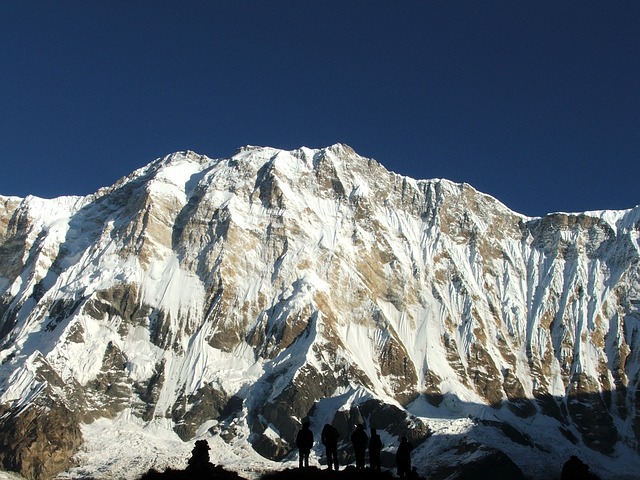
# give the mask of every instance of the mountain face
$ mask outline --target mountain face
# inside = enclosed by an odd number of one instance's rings
[[[90,196],[52,199],[0,197],[0,460],[2,467],[30,478],[72,477],[86,471],[98,479],[117,475],[116,466],[128,461],[129,473],[161,463],[161,439],[189,449],[197,437],[210,440],[214,464],[233,458],[248,462],[289,460],[301,421],[308,419],[317,437],[324,423],[332,423],[342,432],[342,462],[349,461],[348,439],[355,424],[362,422],[382,433],[388,463],[401,436],[407,435],[414,445],[413,460],[423,475],[446,471],[480,457],[505,456],[530,478],[554,478],[569,455],[576,454],[605,478],[632,478],[640,466],[640,209],[524,217],[467,185],[441,180],[417,180],[397,175],[341,144],[324,149],[287,151],[246,146],[231,158],[214,160],[188,151],[160,159]],[[130,448],[119,436],[136,427],[146,438]],[[141,461],[142,448],[155,451],[157,459]],[[314,451],[320,460],[324,451],[320,444]]]

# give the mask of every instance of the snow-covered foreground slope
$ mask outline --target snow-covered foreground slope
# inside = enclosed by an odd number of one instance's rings
[[[631,478],[640,466],[638,401],[640,300],[640,209],[526,218],[465,184],[402,177],[340,144],[322,150],[245,147],[230,159],[212,159],[190,152],[176,153],[155,162],[91,196],[52,199],[0,197],[0,438],[9,448],[0,454],[3,467],[33,478],[92,476],[102,478],[132,477],[152,466],[184,466],[195,438],[209,439],[213,461],[249,473],[291,462],[293,438],[305,417],[318,435],[325,422],[337,425],[346,441],[355,423],[362,422],[381,431],[389,462],[400,437],[407,434],[415,444],[414,461],[425,474],[502,450],[531,478],[554,476],[568,457],[576,453],[606,478]]]

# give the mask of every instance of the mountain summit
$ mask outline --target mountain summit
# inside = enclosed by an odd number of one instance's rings
[[[3,468],[33,478],[92,476],[98,478],[132,477],[152,467],[181,464],[196,439],[209,440],[212,461],[240,469],[263,468],[295,457],[294,438],[303,421],[309,421],[317,439],[324,423],[332,423],[341,433],[342,462],[350,461],[348,438],[357,423],[378,429],[383,441],[383,463],[389,466],[400,437],[407,435],[414,445],[413,460],[421,474],[433,474],[482,458],[504,456],[533,478],[557,477],[563,462],[575,454],[606,478],[632,478],[640,467],[640,208],[527,218],[468,185],[442,180],[415,180],[392,172],[340,144],[325,148],[288,151],[246,146],[228,159],[213,159],[188,151],[161,158],[93,195],[52,199],[0,197],[0,461]],[[318,444],[311,456],[321,461],[324,449]]]

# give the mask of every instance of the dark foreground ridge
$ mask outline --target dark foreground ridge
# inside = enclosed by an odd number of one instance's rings
[[[177,470],[169,468],[162,472],[152,469],[139,478],[139,480],[152,480],[156,479],[169,480],[184,480],[191,479],[195,480],[202,479],[237,480],[247,480],[234,472],[229,471],[218,465],[209,464],[209,466],[205,468],[196,470],[189,468],[182,470]]]
[[[267,473],[262,476],[260,480],[295,480],[299,479],[310,480],[329,480],[333,479],[348,480],[366,480],[370,479],[377,480],[390,480],[396,477],[389,471],[378,471],[368,468],[361,470],[356,469],[354,466],[348,466],[339,471],[310,467],[302,469],[288,469],[277,472]],[[420,477],[416,476],[413,478],[417,479]]]
[[[280,471],[266,473],[259,478],[263,480],[297,480],[301,479],[308,480],[370,480],[390,480],[396,477],[387,471],[380,472],[370,469],[358,470],[352,466],[348,466],[339,472],[314,467],[287,469]],[[184,480],[188,479],[199,480],[247,480],[235,473],[228,471],[221,467],[210,464],[209,468],[198,471],[188,468],[184,470],[178,470],[168,469],[161,473],[151,469],[138,480],[152,480],[156,479],[167,480]]]
[[[522,480],[529,479],[508,457],[500,452],[500,454],[483,458],[476,462],[443,469],[429,475],[428,480]],[[138,480],[152,480],[156,479],[171,480],[246,480],[238,474],[227,470],[220,466],[212,464],[209,460],[209,446],[207,440],[198,440],[195,445],[185,470],[166,469],[163,473],[151,469]],[[261,476],[259,480],[390,480],[396,478],[390,470],[367,468],[363,465],[359,468],[349,465],[340,470],[328,468],[324,469],[313,466],[308,466],[266,473]],[[578,458],[573,456],[563,465],[560,480],[598,480],[598,477],[589,472],[589,467]],[[424,480],[418,474],[415,468],[408,472],[400,469],[396,471],[403,478],[409,480]]]
[[[457,468],[453,467],[439,471],[425,479],[414,473],[409,479],[414,480],[529,480],[512,462],[493,462],[481,461],[471,465],[463,465]],[[350,465],[338,472],[313,466],[305,468],[296,468],[266,473],[261,476],[259,480],[391,480],[397,478],[390,470],[377,471],[369,468],[359,470]],[[163,473],[152,469],[137,480],[247,480],[238,474],[227,470],[220,466],[209,463],[200,468],[188,467],[184,470],[167,469]],[[564,466],[560,480],[599,480],[599,478],[588,471],[588,467],[573,456]]]
[[[303,469],[297,468],[262,474],[259,480],[390,480],[398,478],[389,470],[378,471],[368,468],[359,470],[352,466],[348,466],[338,472],[311,466]],[[451,468],[426,478],[415,475],[409,478],[417,480],[522,480],[527,479],[517,467],[515,469],[503,464],[493,465],[482,463],[471,467]],[[180,470],[167,469],[163,472],[151,470],[138,479],[141,480],[247,480],[234,472],[230,472],[221,466],[211,465],[203,470],[196,471],[192,469]],[[567,472],[561,476],[559,480],[599,480],[597,476],[583,471],[577,472]]]
[[[297,468],[262,474],[259,480],[391,480],[397,478],[390,470],[377,471],[369,468],[359,470],[352,466],[348,466],[338,472],[311,466],[303,469]],[[517,467],[513,468],[504,464],[489,464],[482,462],[473,466],[463,466],[459,468],[452,468],[426,478],[415,475],[409,478],[417,480],[521,480],[528,479]],[[231,472],[220,466],[209,464],[206,468],[197,470],[190,468],[183,470],[166,469],[163,473],[152,469],[138,479],[140,480],[247,480],[234,472]],[[560,480],[600,480],[598,477],[579,466],[577,471],[564,469]]]

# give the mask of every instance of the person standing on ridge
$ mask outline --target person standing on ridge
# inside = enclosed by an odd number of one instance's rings
[[[411,474],[411,451],[413,447],[408,441],[407,436],[403,437],[399,446],[397,450],[396,457],[397,473],[400,478],[409,478]]]
[[[368,441],[368,437],[364,428],[363,424],[358,424],[355,430],[351,436],[351,440],[353,447],[355,455],[356,461],[356,469],[361,470],[365,468],[365,454],[367,446]]]
[[[321,433],[321,443],[325,446],[327,459],[328,468],[330,471],[333,467],[337,472],[339,468],[337,449],[337,445],[339,436],[339,433],[336,428],[329,424],[326,423]]]
[[[313,446],[313,434],[309,427],[310,423],[307,421],[303,423],[302,429],[298,433],[296,439],[296,445],[299,450],[299,468],[309,467],[309,456],[311,449]]]
[[[371,436],[369,440],[369,451],[370,467],[376,471],[380,471],[381,469],[380,455],[382,447],[382,442],[380,437],[377,433],[375,428],[370,428]]]

